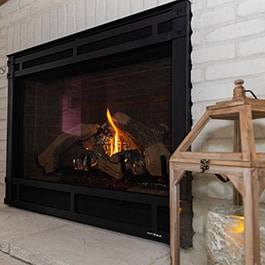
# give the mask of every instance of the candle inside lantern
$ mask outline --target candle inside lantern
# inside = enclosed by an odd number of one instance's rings
[[[233,264],[240,265],[244,265],[244,239],[245,225],[243,213],[243,207],[239,206],[229,205],[231,206],[224,206],[212,207],[208,212],[207,220],[206,247],[207,251],[208,265],[229,265]],[[260,213],[261,219],[260,217],[261,255],[261,264],[265,264],[265,247],[263,242],[265,237],[265,209],[261,208]]]

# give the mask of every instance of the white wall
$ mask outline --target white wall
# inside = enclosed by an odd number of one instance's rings
[[[265,98],[265,0],[192,0],[192,51],[191,55],[192,63],[191,77],[192,85],[192,118],[195,123],[203,113],[206,105],[212,105],[217,101],[226,100],[232,98],[233,83],[235,79],[244,78],[246,89],[252,89],[259,98]],[[169,0],[44,0],[10,0],[0,7],[0,182],[4,181],[5,174],[7,97],[7,81],[4,73],[2,74],[6,64],[6,54],[20,50],[88,28],[153,7],[172,1]],[[203,237],[205,230],[205,220],[208,206],[212,203],[221,203],[232,199],[232,189],[231,184],[224,184],[209,175],[196,174],[193,183],[194,207],[194,229],[196,233],[193,250],[186,253],[183,257],[183,264],[203,264],[205,258]],[[193,146],[194,150],[210,151],[218,148],[224,151],[231,149],[231,125],[226,123],[218,123],[211,126]],[[258,148],[263,149],[265,135],[263,124],[259,129],[260,143]]]
[[[234,87],[233,80],[241,78],[245,80],[245,85],[246,89],[250,89],[260,98],[265,98],[265,0],[192,0],[192,28],[193,32],[192,37],[192,69],[191,73],[192,85],[192,116],[194,123],[199,119],[205,110],[206,106],[215,104],[216,101],[222,101],[231,99]],[[212,205],[228,203],[232,200],[233,190],[230,183],[223,183],[211,175],[203,174],[195,174],[193,184],[194,208],[194,217],[193,224],[196,234],[194,239],[195,249],[200,257],[201,245],[203,241],[201,236],[206,232],[206,226],[205,228],[208,207]],[[194,150],[209,151],[233,151],[233,131],[232,124],[227,122],[217,122],[209,124],[209,129],[204,131],[201,138],[197,140],[193,147]],[[255,126],[256,129],[255,134],[259,137],[257,149],[261,151],[265,152],[265,124],[263,120],[260,125]],[[264,192],[261,199],[264,203]]]
[[[193,30],[192,41],[193,50],[192,55],[192,78],[193,88],[192,92],[194,105],[193,106],[193,117],[196,121],[204,109],[204,106],[226,98],[230,98],[234,80],[238,78],[242,78],[246,81],[245,86],[254,90],[258,97],[264,97],[265,91],[263,87],[265,79],[264,73],[265,57],[265,47],[264,43],[265,33],[265,1],[261,0],[193,0],[192,10],[193,12],[192,26]]]

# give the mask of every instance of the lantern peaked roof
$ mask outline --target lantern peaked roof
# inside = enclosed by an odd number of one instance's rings
[[[214,105],[206,107],[206,111],[197,123],[176,150],[171,157],[170,161],[178,160],[182,160],[183,152],[190,154],[185,154],[185,159],[205,158],[219,160],[218,164],[225,165],[230,165],[248,167],[252,167],[254,163],[257,167],[261,162],[263,167],[265,160],[265,153],[256,153],[255,140],[253,125],[253,119],[265,118],[265,100],[246,97],[246,90],[243,86],[244,81],[240,79],[235,81],[235,86],[232,99],[227,101],[218,102]],[[232,152],[227,153],[223,152],[211,152],[207,153],[201,152],[190,152],[190,148],[195,139],[197,138],[203,129],[211,119],[232,120],[236,122],[234,126],[238,126],[238,135],[234,135],[239,138],[240,142],[238,148]]]

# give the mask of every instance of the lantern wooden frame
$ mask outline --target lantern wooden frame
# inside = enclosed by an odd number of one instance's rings
[[[208,106],[205,113],[179,146],[170,158],[170,243],[171,265],[180,265],[180,246],[179,242],[180,238],[179,185],[182,178],[186,171],[201,172],[207,171],[207,173],[226,175],[243,198],[245,221],[245,265],[260,265],[260,242],[259,219],[259,199],[261,194],[265,188],[265,153],[256,153],[253,125],[253,119],[265,118],[265,100],[251,98],[245,97],[245,90],[243,86],[244,80],[236,80],[232,101],[217,102],[214,106]],[[206,125],[211,119],[232,120],[237,128],[235,131],[235,137],[234,141],[239,142],[235,139],[240,139],[240,145],[237,152],[193,152],[189,151],[190,146]]]

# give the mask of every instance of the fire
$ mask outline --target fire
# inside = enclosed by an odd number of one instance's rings
[[[113,156],[112,155],[119,152],[120,151],[119,148],[119,134],[117,126],[115,125],[112,117],[108,108],[107,109],[106,114],[108,121],[114,130],[115,134],[114,139],[114,143],[112,140],[110,143],[110,149],[109,156]]]

